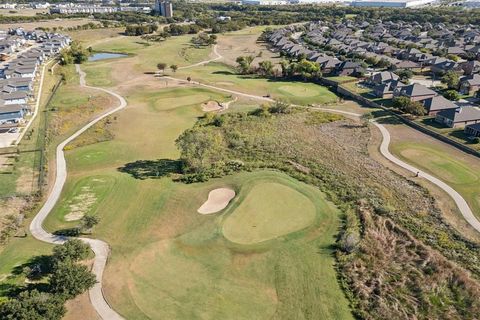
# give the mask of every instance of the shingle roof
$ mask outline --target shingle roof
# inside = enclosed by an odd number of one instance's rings
[[[480,111],[478,108],[474,107],[461,107],[454,109],[450,109],[444,110],[438,113],[438,115],[451,120],[455,123],[460,122],[479,120],[480,120]]]

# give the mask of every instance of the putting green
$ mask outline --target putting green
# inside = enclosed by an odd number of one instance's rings
[[[295,96],[300,97],[313,97],[319,95],[319,91],[312,88],[297,86],[289,85],[285,85],[278,88],[281,92]]]
[[[291,188],[279,183],[266,182],[255,185],[231,215],[227,217],[223,226],[223,234],[230,241],[241,244],[253,244],[269,240],[306,228],[314,221],[316,212],[314,204],[303,194]]]

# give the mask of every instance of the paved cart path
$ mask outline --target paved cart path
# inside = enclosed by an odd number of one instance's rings
[[[54,185],[44,204],[32,221],[30,227],[30,232],[36,239],[53,244],[62,244],[69,238],[62,236],[57,236],[50,233],[43,229],[43,224],[45,219],[52,210],[59,199],[67,177],[67,168],[64,153],[64,147],[73,140],[102,119],[126,107],[127,103],[123,97],[107,89],[89,86],[85,83],[85,73],[81,70],[79,65],[76,65],[76,69],[80,76],[80,85],[87,88],[103,91],[117,98],[119,102],[118,106],[100,115],[77,131],[72,135],[57,146],[56,151],[56,173]],[[110,249],[107,243],[100,240],[88,238],[80,238],[84,242],[89,244],[95,255],[92,271],[96,275],[97,282],[93,288],[89,290],[89,294],[90,300],[94,308],[102,319],[109,320],[119,320],[123,318],[110,307],[103,294],[102,287],[102,280]]]

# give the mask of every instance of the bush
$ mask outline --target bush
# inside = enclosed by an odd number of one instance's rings
[[[455,90],[448,90],[442,95],[447,99],[453,101],[457,101],[461,98],[460,97],[459,93]]]

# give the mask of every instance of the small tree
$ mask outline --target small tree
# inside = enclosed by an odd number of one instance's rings
[[[99,223],[99,219],[97,216],[91,215],[85,215],[81,220],[81,229],[84,233],[85,232],[91,231],[92,228]]]
[[[271,61],[267,60],[259,62],[259,72],[264,76],[271,76],[273,73],[273,65]]]
[[[88,256],[90,248],[87,244],[78,239],[71,239],[61,245],[54,247],[53,251],[53,255],[52,257],[54,264],[62,263],[68,260],[74,262],[86,259]]]
[[[96,278],[94,274],[91,273],[85,265],[76,264],[70,261],[66,261],[56,265],[50,279],[50,291],[63,298],[68,299],[75,297],[75,296],[84,292],[94,286],[96,282]]]
[[[172,70],[175,74],[178,69],[178,66],[174,64],[173,63],[170,67],[171,71]]]
[[[459,75],[455,72],[450,70],[443,75],[441,79],[441,82],[447,85],[449,89],[457,89],[459,84]]]
[[[157,69],[163,73],[164,73],[165,68],[166,70],[167,64],[165,63],[158,63],[157,65]]]
[[[461,98],[460,97],[459,93],[455,90],[448,90],[442,95],[447,99],[448,99],[452,101],[457,101]]]
[[[406,81],[412,78],[413,76],[413,72],[411,70],[403,69],[396,72],[399,77],[401,81]]]

